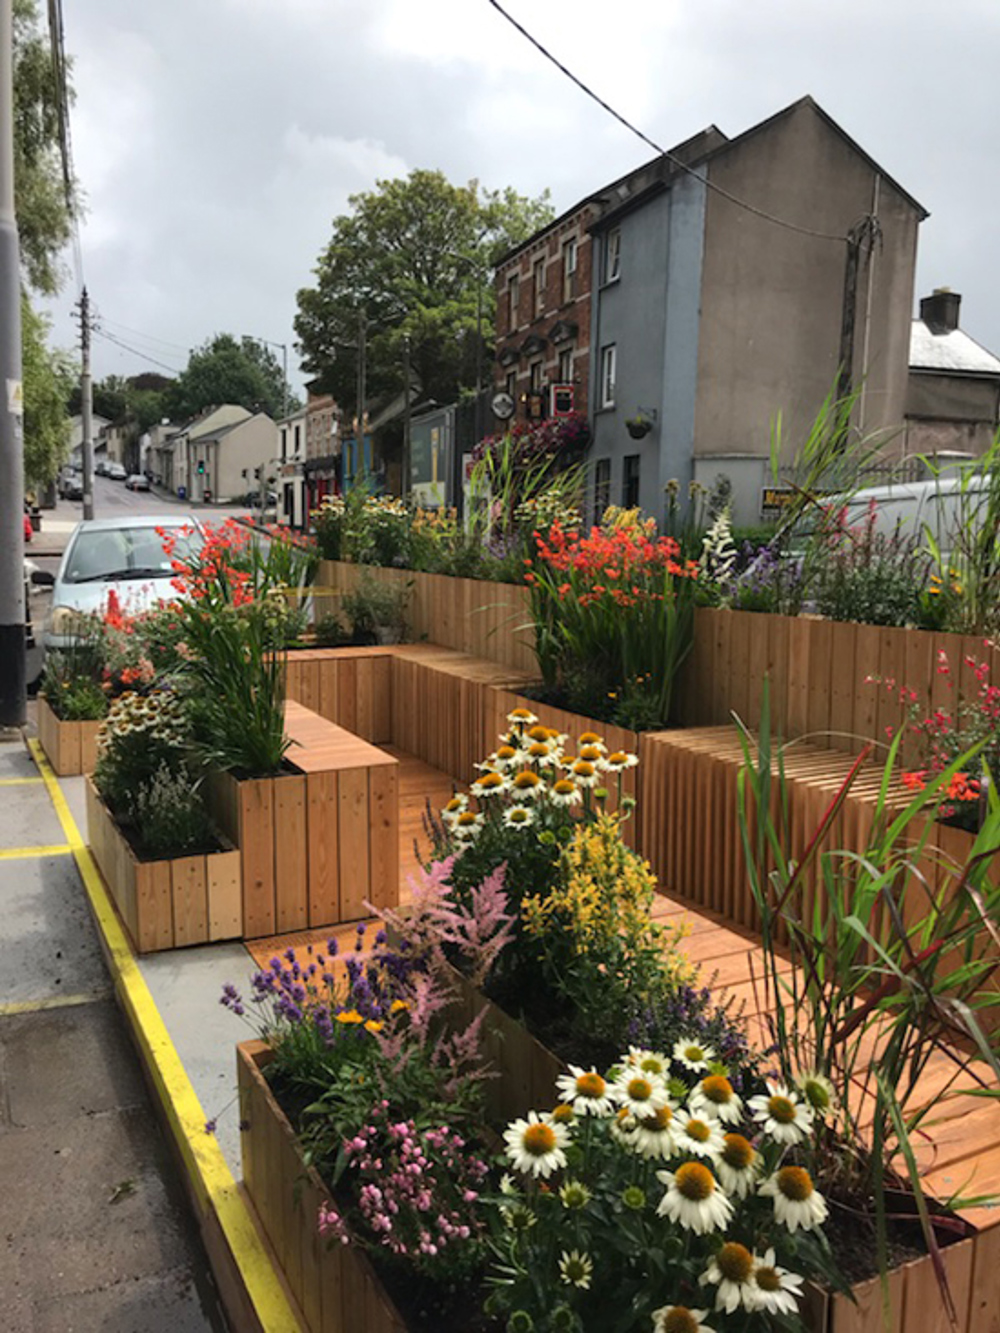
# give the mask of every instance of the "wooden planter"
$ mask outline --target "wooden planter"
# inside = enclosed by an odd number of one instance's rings
[[[392,742],[392,718],[391,659],[385,648],[376,646],[333,649],[313,648],[288,653],[286,661],[286,696],[375,745]]]
[[[311,1333],[406,1333],[407,1326],[383,1288],[366,1255],[357,1246],[337,1244],[329,1247],[317,1230],[318,1206],[332,1197],[316,1171],[306,1165],[292,1127],[274,1099],[262,1072],[272,1055],[263,1042],[251,1041],[237,1047],[237,1060],[244,1186]]]
[[[240,859],[238,851],[230,850],[159,861],[140,862],[88,776],[86,787],[88,844],[136,950],[141,953],[242,937],[243,927],[240,897]]]
[[[37,701],[37,719],[39,742],[57,776],[76,776],[92,772],[96,764],[98,734],[102,721],[64,721],[58,718],[49,705],[44,695],[39,694]]]

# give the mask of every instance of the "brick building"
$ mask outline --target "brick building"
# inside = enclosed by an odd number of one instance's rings
[[[341,489],[342,447],[340,428],[340,410],[332,395],[314,392],[314,385],[307,385],[307,400],[305,412],[305,455],[303,469],[306,485],[306,496],[309,512],[318,507],[325,496],[339,493]]]

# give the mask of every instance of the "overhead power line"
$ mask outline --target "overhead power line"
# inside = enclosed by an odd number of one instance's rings
[[[95,323],[92,328],[95,335],[120,348],[169,372],[173,375],[180,373],[180,367],[170,365],[130,345]]]
[[[152,343],[171,350],[181,352],[188,356],[190,347],[142,332],[102,314],[101,319],[105,326],[111,325],[112,331],[117,331],[122,334],[130,335],[142,342]]]
[[[566,66],[496,0],[486,0],[489,4],[550,62],[585,94],[632,133],[679,169],[695,178],[708,188],[738,207],[770,223],[802,235],[847,244],[848,236],[823,232],[805,227],[774,215],[734,195],[698,172],[658,144],[602,98]]]

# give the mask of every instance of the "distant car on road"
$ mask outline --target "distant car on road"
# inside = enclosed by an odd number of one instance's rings
[[[247,493],[243,498],[242,503],[251,508],[259,508],[261,503],[261,495],[258,489]],[[276,507],[278,501],[278,497],[276,492],[269,490],[266,494],[266,508],[272,508]]]
[[[82,474],[75,470],[71,469],[63,472],[60,476],[57,487],[58,493],[62,499],[77,500],[83,499],[83,483]]]
[[[105,474],[109,479],[119,481],[125,481],[128,475],[123,465],[117,462],[111,462],[106,465],[106,470]]]
[[[126,480],[126,488],[135,491],[150,491],[149,479],[143,474],[134,473],[128,476]]]
[[[106,475],[108,465],[106,460],[102,459],[95,462],[94,469],[95,475],[100,476]]]
[[[173,559],[201,546],[205,535],[195,515],[175,512],[167,515],[139,515],[84,521],[76,526],[65,549],[53,590],[51,626],[44,641],[47,649],[62,649],[72,644],[77,616],[104,612],[110,592],[114,591],[124,612],[137,613],[175,597]],[[167,556],[158,530],[167,530],[178,538],[175,557]]]

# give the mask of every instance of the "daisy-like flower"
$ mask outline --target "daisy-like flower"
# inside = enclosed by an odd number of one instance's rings
[[[502,1214],[504,1222],[509,1229],[516,1231],[527,1231],[537,1223],[537,1214],[526,1204],[518,1202],[510,1206],[504,1206]]]
[[[745,1198],[750,1192],[760,1171],[761,1157],[746,1138],[737,1132],[725,1133],[723,1149],[715,1164],[721,1182],[727,1193],[740,1198]]]
[[[627,1108],[620,1108],[610,1126],[610,1134],[619,1144],[632,1148],[636,1126],[636,1120]]]
[[[550,739],[550,729],[540,723],[531,727],[526,734],[526,740],[535,743],[547,743]]]
[[[515,775],[509,780],[510,784],[509,790],[517,797],[522,800],[536,799],[545,791],[545,786],[538,774],[531,770],[523,770]]]
[[[575,1065],[569,1065],[569,1073],[559,1076],[557,1083],[557,1092],[568,1103],[572,1104],[574,1112],[579,1115],[589,1114],[608,1115],[613,1111],[613,1099],[606,1080],[594,1070],[587,1071]]]
[[[779,1084],[767,1081],[768,1094],[755,1096],[749,1100],[748,1106],[756,1121],[762,1125],[766,1133],[777,1142],[786,1145],[795,1145],[806,1139],[812,1131],[814,1116],[811,1106],[801,1101],[796,1093]]]
[[[525,752],[526,759],[540,767],[550,767],[558,765],[558,754],[550,741],[532,742]]]
[[[582,795],[577,785],[569,779],[561,778],[554,783],[550,789],[549,794],[553,803],[560,806],[568,807],[581,802]]]
[[[592,788],[598,785],[600,781],[600,776],[596,763],[578,758],[572,765],[570,770],[577,785],[581,787]]]
[[[507,786],[507,780],[501,773],[492,770],[486,772],[479,778],[472,782],[471,787],[473,794],[478,798],[489,797],[503,793]]]
[[[614,773],[619,773],[629,768],[637,766],[639,761],[637,755],[621,751],[616,751],[606,755],[603,761],[603,765],[606,771]]]
[[[742,1103],[728,1079],[722,1075],[710,1074],[700,1081],[690,1097],[690,1105],[692,1112],[712,1119],[718,1119],[725,1123],[739,1123],[742,1118]]]
[[[720,1120],[694,1114],[689,1110],[676,1116],[674,1133],[678,1148],[688,1153],[715,1161],[724,1149],[724,1135]]]
[[[741,1305],[748,1310],[756,1310],[756,1284],[754,1278],[755,1261],[751,1252],[740,1243],[731,1241],[723,1244],[699,1279],[702,1285],[713,1285],[717,1287],[715,1303],[716,1310],[723,1310],[728,1314],[735,1312]]]
[[[570,1210],[578,1210],[584,1208],[589,1203],[593,1196],[591,1190],[581,1182],[573,1180],[565,1183],[560,1187],[559,1195],[564,1207]]]
[[[732,1216],[734,1206],[721,1189],[709,1167],[700,1162],[684,1162],[675,1172],[661,1171],[656,1172],[657,1179],[668,1188],[657,1209],[658,1215],[667,1216],[687,1229],[703,1235],[726,1226]]]
[[[713,1049],[694,1040],[681,1039],[675,1043],[672,1054],[674,1062],[693,1072],[708,1071],[709,1062],[714,1059],[715,1054]]]
[[[634,1117],[634,1127],[629,1136],[631,1145],[638,1155],[648,1159],[655,1158],[667,1159],[676,1152],[675,1121],[673,1110],[668,1104],[649,1115]]]
[[[634,1116],[649,1115],[669,1104],[669,1095],[665,1083],[660,1077],[627,1067],[621,1070],[612,1086],[611,1095],[620,1106]]]
[[[534,812],[524,805],[514,805],[504,812],[503,822],[506,827],[526,827],[533,823],[535,818]]]
[[[670,1074],[670,1064],[666,1057],[654,1051],[630,1046],[628,1054],[622,1057],[621,1063],[641,1070],[646,1073],[654,1074],[666,1081]]]
[[[518,707],[508,714],[507,721],[511,726],[523,730],[534,725],[539,719],[528,708]]]
[[[522,762],[523,756],[521,750],[512,745],[506,744],[500,746],[492,757],[492,767],[501,772],[505,772]]]
[[[786,1226],[790,1232],[815,1229],[826,1220],[829,1210],[824,1197],[817,1191],[807,1170],[797,1166],[783,1166],[758,1187],[758,1194],[773,1198],[776,1220]]]
[[[602,759],[604,752],[604,747],[596,745],[580,745],[577,757],[579,761],[587,762],[593,764],[598,767],[602,767]]]
[[[802,1289],[803,1277],[781,1267],[775,1263],[775,1253],[772,1247],[766,1251],[763,1256],[755,1257],[754,1273],[756,1309],[774,1313],[795,1314],[803,1294]]]
[[[553,1122],[562,1125],[569,1125],[573,1123],[575,1119],[575,1112],[572,1104],[566,1103],[560,1103],[553,1108],[547,1117]]]
[[[590,731],[585,731],[579,736],[577,743],[579,747],[592,747],[597,749],[600,754],[606,753],[606,747],[602,738],[597,733]]]
[[[459,838],[471,841],[479,834],[484,821],[482,815],[466,809],[455,817],[452,824],[452,831]]]
[[[469,802],[468,797],[463,794],[457,794],[446,804],[442,811],[442,817],[445,823],[453,826],[455,819],[462,813],[468,809]]]
[[[584,1290],[589,1289],[593,1272],[593,1263],[589,1255],[576,1250],[563,1252],[558,1265],[560,1277],[563,1283]]]
[[[817,1116],[822,1117],[831,1111],[836,1101],[834,1088],[829,1079],[815,1071],[810,1071],[799,1076],[796,1080],[796,1085],[804,1100]]]
[[[539,1116],[537,1112],[530,1111],[527,1119],[518,1119],[511,1123],[504,1133],[507,1155],[516,1169],[536,1177],[547,1177],[555,1170],[566,1166],[565,1147],[570,1137],[564,1125]]]
[[[691,1309],[685,1306],[675,1305],[662,1307],[653,1312],[653,1333],[714,1333],[710,1326],[702,1322],[708,1315],[707,1310]]]

